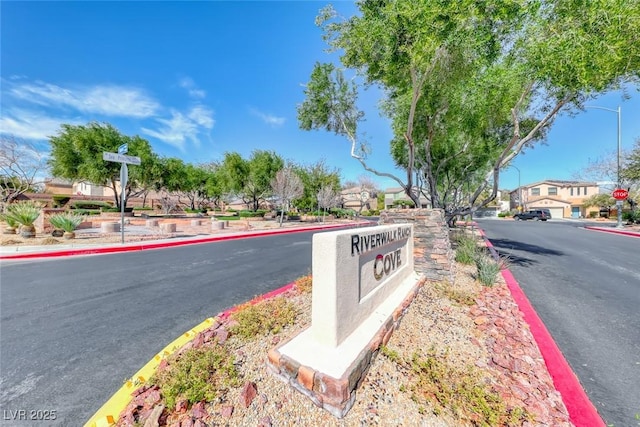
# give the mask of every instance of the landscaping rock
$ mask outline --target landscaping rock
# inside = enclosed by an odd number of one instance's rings
[[[193,405],[192,412],[193,417],[197,419],[201,419],[204,418],[209,415],[208,412],[205,407],[205,403],[206,402],[202,401]]]
[[[248,408],[256,396],[257,392],[256,384],[253,382],[246,382],[240,394],[240,399],[245,408]]]
[[[222,407],[221,411],[221,415],[225,418],[231,418],[233,414],[234,410],[234,406],[230,405],[226,405]]]

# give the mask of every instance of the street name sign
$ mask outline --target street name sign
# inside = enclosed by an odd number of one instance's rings
[[[103,152],[103,160],[130,164],[137,165],[141,165],[141,158],[136,156],[131,156],[122,154],[107,152]]]
[[[612,195],[616,200],[620,200],[620,201],[624,200],[628,198],[628,191],[624,189],[617,189],[613,191]]]

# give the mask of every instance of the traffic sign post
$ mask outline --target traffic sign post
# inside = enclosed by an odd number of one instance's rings
[[[103,152],[103,160],[121,163],[120,175],[121,193],[121,243],[124,244],[124,209],[126,202],[126,196],[125,191],[128,181],[128,169],[127,164],[140,165],[142,161],[140,157],[124,155],[124,153],[128,152],[128,148],[127,144],[123,144],[118,149],[118,153]]]
[[[121,243],[124,244],[124,210],[126,203],[126,192],[125,190],[127,185],[128,179],[128,170],[127,163],[121,163],[120,177],[121,189]]]
[[[624,200],[628,198],[628,191],[621,188],[617,188],[612,192],[612,196],[616,199],[617,217],[618,221],[617,224],[617,228],[622,228],[622,212],[623,204]]]

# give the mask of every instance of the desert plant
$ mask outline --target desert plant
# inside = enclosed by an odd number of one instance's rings
[[[312,278],[311,274],[306,276],[302,276],[295,280],[295,287],[302,293],[307,293],[305,294],[311,293],[312,289]]]
[[[7,209],[7,214],[11,217],[18,223],[23,226],[32,227],[38,217],[40,213],[40,206],[35,203],[31,201],[24,201],[9,205]]]
[[[84,216],[71,213],[62,213],[53,215],[49,219],[49,221],[54,228],[63,230],[66,232],[70,233],[76,230],[80,224],[85,220]]]
[[[167,368],[157,371],[150,379],[148,383],[158,385],[168,407],[174,408],[177,400],[181,398],[185,399],[191,404],[204,400],[212,401],[225,394],[228,389],[239,385],[239,377],[237,369],[234,364],[235,360],[234,353],[223,346],[216,346],[208,348],[195,348],[189,349],[169,359]]]
[[[523,407],[516,407],[509,409],[499,394],[490,389],[478,369],[472,365],[465,367],[453,365],[448,359],[448,354],[441,355],[436,353],[432,350],[425,354],[414,353],[410,361],[396,356],[396,362],[408,367],[415,377],[411,390],[415,400],[421,403],[431,403],[434,407],[434,413],[449,412],[460,420],[469,421],[476,426],[515,425],[521,425],[526,421],[532,421],[532,416]]]
[[[455,238],[455,242],[457,246],[455,253],[455,260],[460,263],[469,265],[474,263],[476,257],[478,252],[478,246],[475,237],[465,234],[460,234]]]
[[[14,234],[16,229],[19,225],[19,223],[8,213],[10,212],[6,212],[1,214],[0,215],[0,220],[5,222],[6,224],[5,233],[8,234]]]
[[[483,284],[487,286],[493,286],[495,283],[498,274],[501,268],[501,263],[497,262],[493,257],[486,253],[478,253],[475,258],[475,262],[477,269],[477,276],[479,281]]]

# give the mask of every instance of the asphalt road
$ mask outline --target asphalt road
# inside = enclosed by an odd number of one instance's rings
[[[33,421],[7,421],[15,411],[56,411],[56,420],[37,425],[82,425],[130,377],[167,344],[208,317],[309,274],[311,267],[311,231],[274,236],[253,238],[148,251],[23,262],[3,262],[0,275],[0,418],[1,425],[32,425]]]
[[[510,269],[575,372],[589,397],[607,424],[617,427],[634,427],[640,424],[635,414],[640,414],[640,238],[585,230],[580,223],[570,221],[522,222],[499,220],[478,220],[479,224],[500,254],[510,257]]]

